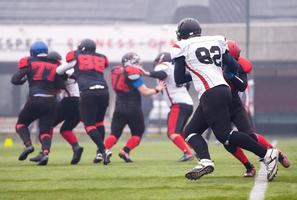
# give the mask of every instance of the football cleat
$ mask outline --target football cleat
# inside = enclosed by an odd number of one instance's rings
[[[267,175],[267,179],[268,181],[272,181],[276,175],[277,174],[278,166],[277,164],[278,160],[279,153],[277,149],[275,148],[270,148],[266,150],[268,151],[267,152],[264,158],[262,159],[265,165],[266,165]]]
[[[97,152],[96,156],[93,161],[93,163],[100,163],[103,159],[102,154],[98,149]]]
[[[247,168],[245,173],[244,173],[243,177],[255,177],[256,173],[256,172],[255,168],[252,164],[251,167]]]
[[[111,150],[107,149],[106,148],[105,152],[109,160],[111,158],[112,154]]]
[[[37,156],[30,158],[30,161],[34,162],[38,162],[42,159],[43,155],[42,151],[41,153],[40,151],[39,154]]]
[[[103,163],[104,165],[108,165],[110,162],[110,155],[109,157],[106,153],[102,153]]]
[[[288,168],[290,167],[290,162],[287,156],[281,152],[279,152],[279,155],[278,160],[283,167]]]
[[[43,166],[47,165],[48,161],[48,155],[42,154],[43,155],[41,159],[40,160],[37,165],[39,165]]]
[[[19,155],[18,160],[22,161],[26,159],[30,153],[34,152],[34,147],[32,146],[28,146],[30,147],[25,147],[25,148],[21,154]]]
[[[81,157],[82,154],[84,149],[82,149],[84,148],[80,146],[76,146],[74,147],[73,148],[73,156],[71,162],[72,165],[76,165],[80,161]]]
[[[203,176],[207,174],[209,174],[213,172],[214,170],[214,165],[213,161],[212,161],[208,159],[201,159],[196,167],[195,167],[187,173],[185,175],[186,178],[190,180],[197,180]]]
[[[184,152],[183,156],[177,161],[183,162],[193,160],[194,156],[191,154],[186,153],[188,152]]]
[[[119,154],[119,157],[125,161],[126,163],[130,163],[133,162],[130,157],[129,154],[130,153],[128,153],[123,150],[121,150]]]

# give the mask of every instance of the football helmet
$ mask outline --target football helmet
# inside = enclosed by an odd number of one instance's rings
[[[229,51],[229,53],[234,59],[238,60],[238,59],[240,55],[241,50],[238,44],[233,40],[228,40],[227,43]]]
[[[52,51],[48,53],[48,57],[49,59],[61,61],[62,59],[61,55],[57,52],[56,51]]]
[[[161,52],[161,54],[160,52],[154,60],[154,64],[153,62],[154,66],[155,66],[162,62],[170,62],[172,61],[170,53],[166,52]]]
[[[130,53],[126,53],[122,58],[122,64],[123,66],[134,65],[140,66],[141,65],[140,63],[140,59],[139,55],[133,52],[128,52]]]
[[[35,57],[39,55],[40,54],[46,54],[47,56],[48,52],[48,47],[44,42],[40,41],[37,41],[33,43],[30,48],[30,56]]]
[[[187,39],[191,36],[200,36],[202,31],[199,23],[198,20],[197,20],[193,18],[184,18],[178,23],[177,32],[176,30],[177,40],[186,39]]]
[[[78,46],[78,50],[84,52],[82,51],[95,52],[96,48],[96,44],[93,40],[89,39],[83,39]]]

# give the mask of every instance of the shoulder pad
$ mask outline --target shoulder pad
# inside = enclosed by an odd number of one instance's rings
[[[241,67],[246,74],[247,72],[247,74],[251,72],[252,70],[252,66],[251,62],[247,59],[243,57],[239,57],[238,59],[238,63],[242,66]]]
[[[29,64],[29,57],[24,57],[20,59],[18,64],[18,68],[20,69],[27,68]]]
[[[128,79],[132,80],[136,80],[140,78],[142,76],[142,72],[139,68],[131,66],[127,66],[125,69],[125,70],[127,74]]]
[[[132,66],[127,66],[126,69],[125,69],[128,75],[128,76],[133,75],[143,75],[141,70],[139,68]]]
[[[123,73],[124,69],[124,67],[120,65],[115,65],[117,66],[113,66],[111,70],[111,73],[118,74]]]
[[[76,52],[75,51],[71,51],[67,53],[66,57],[66,61],[69,62],[70,62],[76,59]]]
[[[166,71],[169,67],[170,64],[168,63],[161,63],[157,65],[154,69],[154,71]]]
[[[170,52],[172,60],[173,59],[177,58],[181,56],[182,56],[182,49],[180,43],[177,42],[173,44]]]

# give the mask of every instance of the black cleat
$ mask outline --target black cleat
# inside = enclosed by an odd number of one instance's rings
[[[109,156],[105,153],[103,153],[102,156],[103,160],[103,164],[106,165],[108,165],[110,162],[110,156]]]
[[[43,153],[41,152],[39,152],[39,154],[37,156],[30,158],[30,161],[35,162],[39,162],[43,157]]]
[[[119,154],[119,157],[125,161],[127,163],[132,163],[133,162],[130,157],[128,153],[123,150],[121,150]]]
[[[188,152],[184,152],[183,156],[177,161],[181,162],[185,162],[188,161],[193,160],[194,156],[191,154],[186,153]]]
[[[19,155],[18,160],[22,161],[25,160],[26,160],[26,159],[30,153],[34,152],[34,147],[32,146],[28,146],[30,147],[26,147],[23,152]]]
[[[43,156],[40,161],[39,161],[37,165],[39,165],[43,166],[47,165],[48,161],[48,155],[44,155],[43,153]]]
[[[73,147],[73,156],[71,162],[72,165],[76,165],[80,161],[82,153],[83,153],[83,147],[79,146],[75,146],[77,147]]]

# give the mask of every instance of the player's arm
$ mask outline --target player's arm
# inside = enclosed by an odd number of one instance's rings
[[[12,76],[11,81],[11,83],[15,85],[20,85],[24,84],[27,80],[27,76],[26,76],[29,71],[28,68],[22,68],[24,69],[20,69]]]
[[[178,85],[192,81],[192,78],[190,74],[186,73],[186,65],[187,65],[185,61],[185,57],[183,56],[176,58],[173,60],[174,64],[174,78],[177,85]]]
[[[160,81],[160,83],[154,88],[149,88],[145,85],[143,77],[139,77],[138,79],[132,81],[131,83],[133,87],[137,88],[140,93],[145,96],[151,96],[160,92],[164,87],[164,82]]]
[[[75,51],[71,51],[67,53],[66,58],[66,62],[62,64],[56,69],[56,73],[61,75],[62,74],[63,74],[68,70],[72,68],[76,65],[77,61],[76,60],[76,56]]]
[[[21,59],[20,60],[18,64],[18,68],[19,70],[13,75],[11,79],[11,83],[15,85],[20,85],[24,84],[27,80],[27,75],[29,71],[29,67],[28,69],[29,63],[29,57],[25,57]]]
[[[230,80],[233,85],[234,85],[236,89],[242,92],[247,88],[248,82],[247,75],[241,68],[238,73],[238,75],[234,75]]]
[[[167,67],[168,66],[158,65],[157,65],[154,70],[154,71],[149,72],[143,69],[142,70],[143,74],[147,76],[161,80],[164,80],[168,76],[166,71]]]
[[[240,67],[238,71],[238,74],[236,75],[231,79],[230,80],[232,83],[236,88],[238,90],[242,92],[247,88],[248,82],[247,74],[251,72],[252,70],[252,66],[251,62],[247,59],[242,57],[239,57],[238,62],[240,65]]]
[[[240,67],[239,63],[227,52],[229,51],[227,51],[222,55],[223,69],[226,76],[229,80],[235,75],[237,74],[238,70]]]
[[[64,74],[67,70],[68,70],[72,68],[76,65],[76,60],[70,62],[66,62],[62,64],[58,67],[57,66],[56,73],[60,75]]]
[[[165,71],[161,70],[159,71],[155,71],[149,72],[145,71],[144,74],[144,75],[154,78],[161,80],[163,80],[167,77],[167,73]]]

